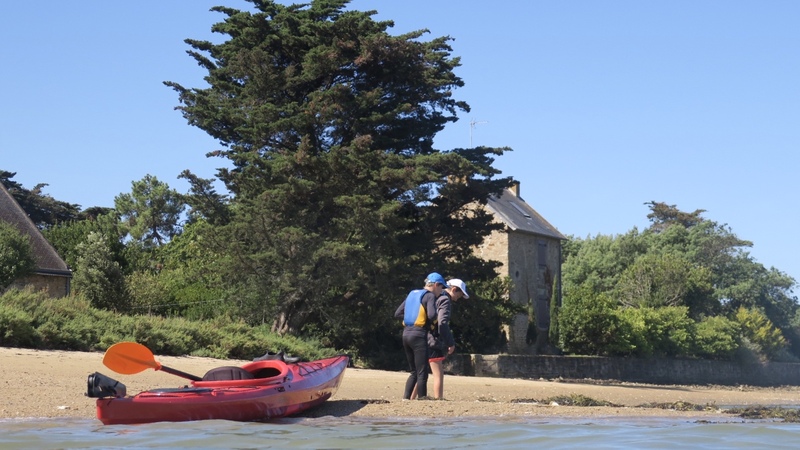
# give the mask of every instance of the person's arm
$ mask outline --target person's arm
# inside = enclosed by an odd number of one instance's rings
[[[396,319],[404,319],[405,309],[405,300],[404,300],[396,311],[394,315],[395,320]]]
[[[442,295],[437,300],[436,304],[438,325],[439,335],[447,348],[448,354],[452,354],[455,350],[455,344],[453,336],[449,326],[451,309],[450,301],[450,297],[446,295]]]

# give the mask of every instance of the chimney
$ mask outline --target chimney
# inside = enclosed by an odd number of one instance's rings
[[[520,182],[518,181],[513,181],[511,187],[510,185],[509,189],[514,196],[519,197],[520,197]]]

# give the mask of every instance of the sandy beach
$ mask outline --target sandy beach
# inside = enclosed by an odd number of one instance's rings
[[[445,376],[445,400],[402,401],[402,391],[408,373],[348,368],[337,394],[323,405],[304,414],[308,417],[337,416],[400,418],[433,417],[547,416],[558,417],[627,416],[681,417],[712,420],[733,417],[721,411],[732,406],[800,406],[800,387],[762,388],[746,386],[666,386],[609,382],[528,380],[454,376]],[[187,380],[161,371],[149,370],[133,375],[118,375],[102,365],[103,353],[54,351],[43,351],[15,348],[0,348],[0,418],[96,418],[95,400],[86,396],[87,375],[100,372],[124,383],[129,395],[148,389],[186,386]],[[156,360],[166,366],[199,376],[212,368],[225,365],[237,365],[246,362],[193,357],[172,357],[156,355]],[[619,406],[586,407],[557,405],[541,401],[552,397],[580,395]],[[713,407],[703,411],[684,411],[640,406],[650,404],[682,402]]]

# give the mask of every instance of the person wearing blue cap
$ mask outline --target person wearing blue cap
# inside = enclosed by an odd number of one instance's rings
[[[410,370],[410,374],[404,389],[403,399],[410,399],[414,390],[420,399],[427,398],[427,384],[429,349],[427,338],[430,323],[437,317],[436,300],[449,285],[439,273],[433,272],[428,275],[425,280],[424,288],[411,291],[395,313],[395,318],[403,320],[404,328],[402,338],[403,344]]]

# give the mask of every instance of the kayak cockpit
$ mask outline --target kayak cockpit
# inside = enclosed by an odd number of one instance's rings
[[[263,360],[245,364],[240,367],[228,366],[212,369],[206,373],[201,381],[191,381],[194,387],[205,388],[235,387],[244,386],[259,386],[285,382],[289,380],[291,375],[287,364],[279,360]]]

